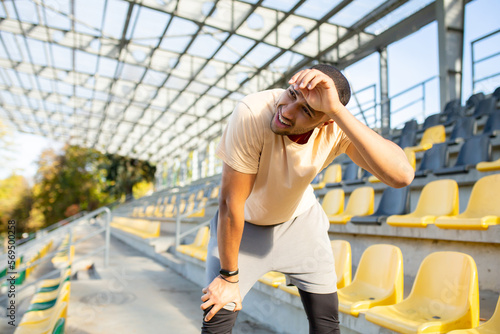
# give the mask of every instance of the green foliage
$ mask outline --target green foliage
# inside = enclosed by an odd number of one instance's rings
[[[7,231],[7,221],[11,219],[16,219],[16,231],[18,234],[23,232],[28,221],[29,215],[29,211],[33,202],[33,196],[29,184],[23,176],[14,174],[3,180],[0,180],[0,231]]]
[[[105,167],[106,173],[106,178],[109,182],[109,186],[105,191],[119,199],[123,194],[129,201],[133,196],[133,191],[134,185],[140,182],[154,182],[156,168],[148,163],[150,162],[114,155],[106,155],[109,162]]]

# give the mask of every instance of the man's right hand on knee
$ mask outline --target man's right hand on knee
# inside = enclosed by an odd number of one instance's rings
[[[235,305],[234,312],[238,311],[242,309],[240,290],[239,291],[238,277],[236,276],[225,278],[221,276],[217,276],[208,286],[201,290],[204,294],[201,298],[202,302],[201,309],[205,310],[213,305],[210,311],[206,315],[204,321],[207,322],[222,308],[227,304],[234,303]]]

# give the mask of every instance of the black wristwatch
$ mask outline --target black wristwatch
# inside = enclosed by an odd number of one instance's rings
[[[239,271],[239,269],[238,269],[234,271],[230,271],[223,269],[221,269],[219,273],[224,276],[229,277],[238,275]]]

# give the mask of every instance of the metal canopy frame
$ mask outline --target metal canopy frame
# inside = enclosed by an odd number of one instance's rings
[[[316,62],[329,62],[342,69],[402,38],[436,19],[435,1],[429,0],[341,0],[337,1],[315,0],[213,0],[26,0],[14,1],[1,0],[0,12],[0,117],[9,121],[21,132],[35,134],[102,151],[159,163],[185,157],[189,151],[201,148],[220,135],[227,118],[241,97],[259,90],[282,87],[293,73]]]

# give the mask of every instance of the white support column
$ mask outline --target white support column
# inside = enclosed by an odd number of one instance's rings
[[[386,137],[390,134],[391,124],[391,115],[389,95],[388,70],[388,57],[387,48],[382,48],[384,49],[379,50],[380,76],[380,93],[381,115],[381,132],[382,136]]]
[[[436,16],[438,24],[439,58],[441,111],[443,110],[446,103],[451,100],[456,99],[461,99],[462,74],[463,66],[463,48],[464,22],[465,0],[436,0]]]

